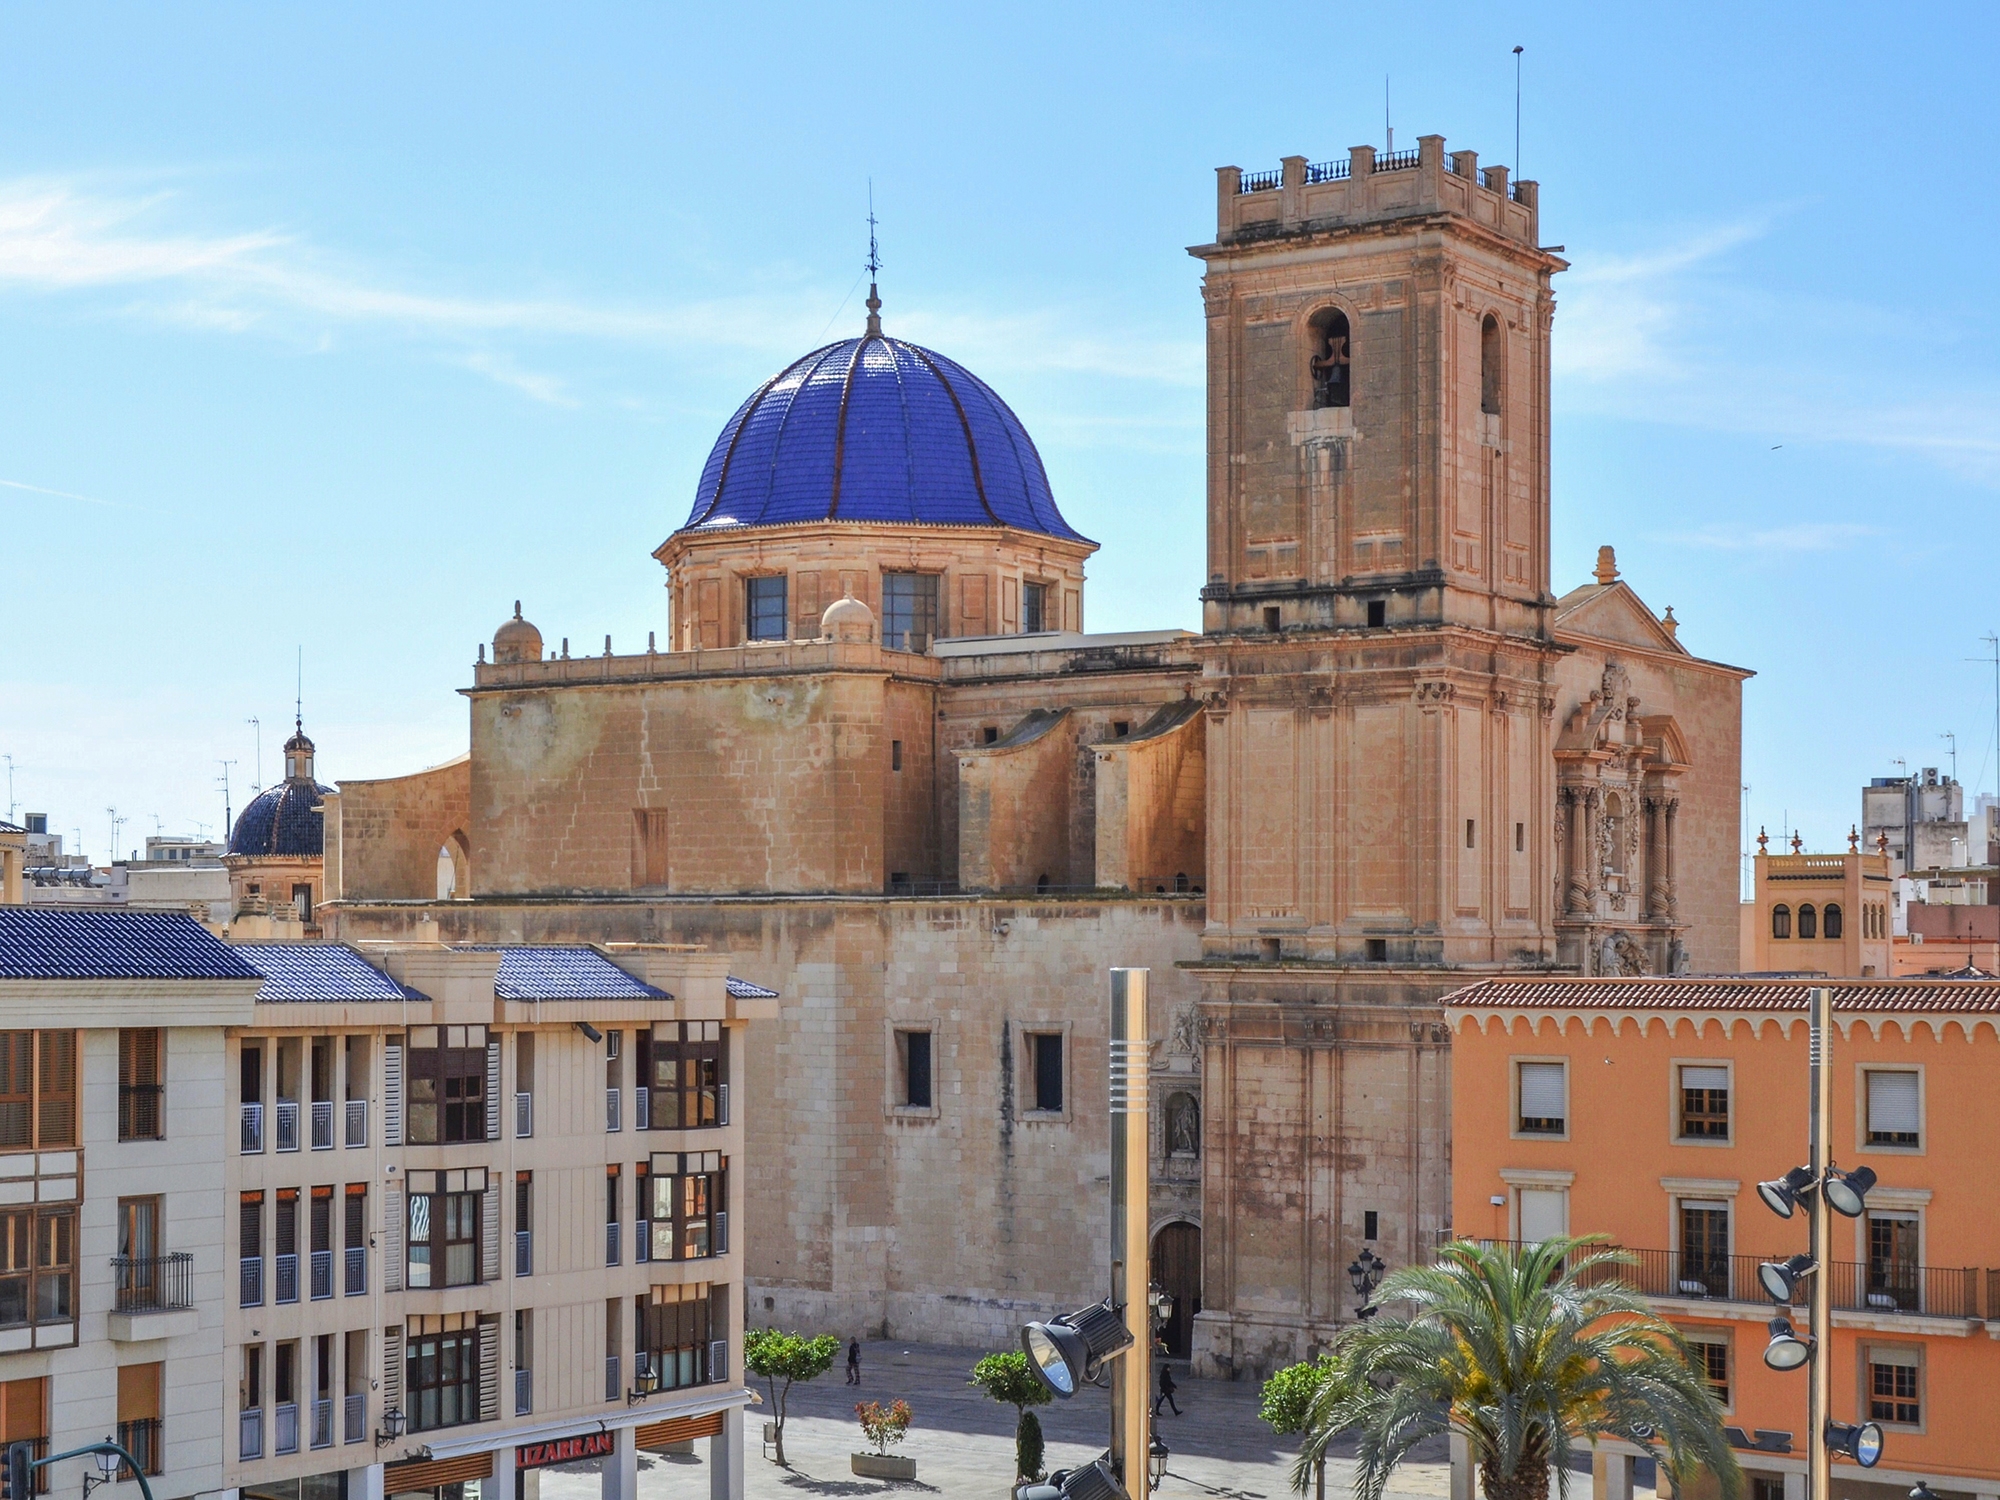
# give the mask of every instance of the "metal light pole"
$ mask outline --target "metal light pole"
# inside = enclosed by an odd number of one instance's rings
[[[1825,1186],[1829,1163],[1831,1132],[1831,988],[1817,986],[1810,991],[1809,1066],[1811,1117],[1809,1136],[1809,1165],[1819,1188],[1810,1195],[1809,1252],[1816,1268],[1809,1280],[1809,1310],[1813,1355],[1810,1361],[1808,1414],[1809,1456],[1807,1500],[1830,1500],[1830,1459],[1826,1427],[1830,1414],[1832,1349],[1831,1332],[1831,1269],[1825,1257],[1831,1242],[1831,1211]]]
[[[1111,972],[1110,1063],[1111,1180],[1111,1295],[1134,1342],[1126,1357],[1116,1362],[1112,1382],[1110,1461],[1131,1497],[1146,1494],[1151,1443],[1151,1365],[1152,1347],[1148,1229],[1148,1081],[1150,1058],[1147,969],[1113,968]]]

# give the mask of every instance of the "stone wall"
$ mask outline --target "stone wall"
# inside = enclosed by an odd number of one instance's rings
[[[345,888],[387,899],[430,899],[437,894],[438,851],[453,846],[457,860],[470,857],[470,754],[411,775],[387,779],[342,781],[339,791],[322,799],[328,899],[337,899]],[[460,893],[471,890],[469,879],[460,880]]]

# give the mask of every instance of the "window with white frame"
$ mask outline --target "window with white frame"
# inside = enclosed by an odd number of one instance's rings
[[[1865,1071],[1866,1099],[1866,1141],[1871,1146],[1914,1148],[1921,1144],[1920,1075],[1914,1071],[1869,1069]]]
[[[1729,1070],[1726,1066],[1705,1064],[1679,1066],[1679,1136],[1689,1139],[1727,1139],[1729,1135]]]
[[[1727,1332],[1719,1329],[1682,1329],[1683,1334],[1692,1356],[1718,1406],[1727,1411],[1731,1404],[1731,1348]]]
[[[1566,1070],[1564,1063],[1554,1061],[1534,1062],[1524,1061],[1516,1064],[1516,1129],[1519,1133],[1560,1135],[1565,1132],[1567,1123]]]
[[[1533,1244],[1565,1236],[1568,1232],[1567,1189],[1550,1187],[1522,1187],[1517,1193],[1518,1234],[1521,1242]]]

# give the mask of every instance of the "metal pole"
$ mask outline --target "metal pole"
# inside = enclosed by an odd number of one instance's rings
[[[1115,1362],[1111,1399],[1111,1463],[1131,1496],[1144,1497],[1149,1481],[1152,1350],[1148,1245],[1148,1078],[1150,1059],[1147,969],[1113,968],[1111,974],[1110,1067],[1111,1175],[1111,1292],[1134,1342],[1125,1357]]]
[[[1832,1363],[1831,1286],[1832,1268],[1826,1259],[1831,1243],[1831,1210],[1824,1187],[1831,1136],[1831,989],[1821,986],[1810,990],[1809,1066],[1811,1099],[1810,1164],[1816,1186],[1810,1197],[1810,1252],[1816,1269],[1809,1280],[1812,1351],[1809,1392],[1807,1500],[1830,1500],[1830,1458],[1826,1443],[1826,1427],[1830,1411]]]
[[[145,1500],[155,1500],[142,1463],[120,1444],[107,1440],[29,1462],[31,1472],[71,1458],[105,1452],[115,1452],[137,1479]],[[23,1500],[22,1496],[14,1500]]]

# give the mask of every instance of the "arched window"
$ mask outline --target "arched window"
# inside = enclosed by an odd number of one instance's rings
[[[1789,907],[1783,904],[1772,907],[1771,918],[1771,934],[1774,939],[1788,939],[1791,935],[1791,915]]]
[[[1309,369],[1313,383],[1313,407],[1318,408],[1348,407],[1351,403],[1352,379],[1350,329],[1345,314],[1337,310],[1328,310],[1313,318]]]
[[[1843,934],[1843,924],[1842,911],[1839,905],[1829,903],[1823,910],[1823,932],[1826,939],[1840,939]]]
[[[1815,909],[1811,904],[1802,904],[1798,914],[1798,934],[1801,939],[1810,939],[1818,937]]]
[[[1481,336],[1481,412],[1489,414],[1500,414],[1504,379],[1504,349],[1500,323],[1494,315],[1488,314],[1482,323]]]

